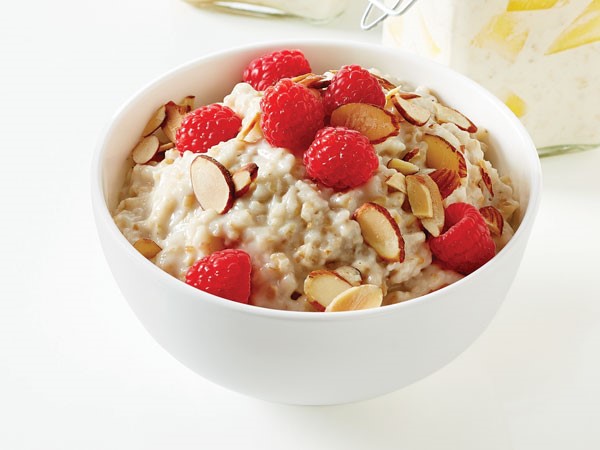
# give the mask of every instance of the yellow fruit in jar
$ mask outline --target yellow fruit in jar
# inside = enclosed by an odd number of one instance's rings
[[[503,13],[494,17],[479,33],[474,39],[472,43],[475,46],[481,48],[487,48],[495,51],[510,61],[514,61],[524,46],[530,32],[521,24],[518,13]]]
[[[549,9],[553,7],[557,4],[559,0],[509,0],[507,11],[521,11],[532,10]]]
[[[600,41],[600,0],[592,0],[583,12],[564,30],[550,46],[546,54],[552,54],[578,47],[584,45]]]

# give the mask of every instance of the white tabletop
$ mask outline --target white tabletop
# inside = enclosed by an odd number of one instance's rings
[[[165,353],[142,328],[117,289],[102,255],[92,219],[89,195],[90,161],[95,142],[111,115],[134,91],[168,69],[207,52],[245,43],[276,38],[329,37],[379,42],[380,30],[364,33],[356,26],[362,1],[328,27],[313,26],[298,20],[264,20],[210,13],[176,0],[120,0],[3,2],[0,8],[0,131],[1,141],[0,184],[0,449],[40,449],[310,449],[586,449],[600,448],[600,282],[598,256],[600,252],[600,150],[543,160],[544,196],[537,224],[516,281],[493,323],[471,348],[444,369],[398,392],[368,402],[334,407],[293,407],[262,402],[233,393],[202,379]]]

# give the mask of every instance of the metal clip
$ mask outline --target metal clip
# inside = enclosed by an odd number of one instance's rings
[[[417,0],[397,0],[393,6],[389,7],[384,4],[384,1],[376,0],[369,0],[369,4],[363,14],[361,21],[361,28],[364,30],[369,30],[378,24],[388,16],[397,16],[406,12]],[[380,10],[382,14],[369,23],[368,20],[374,6]]]

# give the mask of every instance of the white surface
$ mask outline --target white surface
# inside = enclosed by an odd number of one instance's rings
[[[275,22],[211,14],[194,9],[176,0],[79,2],[66,0],[50,2],[4,2],[0,8],[0,97],[3,107],[0,113],[3,160],[0,169],[2,254],[0,271],[0,449],[160,449],[164,448],[357,449],[588,449],[600,447],[600,288],[598,277],[600,202],[600,150],[544,160],[544,199],[533,236],[513,288],[491,326],[474,345],[450,365],[426,379],[393,394],[364,403],[328,408],[289,407],[261,402],[226,391],[198,377],[164,352],[143,329],[117,290],[101,254],[92,219],[89,198],[90,154],[102,127],[132,93],[164,70],[211,50],[268,38],[333,37],[378,41],[378,33],[361,34],[353,25],[357,12],[328,28],[314,27],[295,21]]]

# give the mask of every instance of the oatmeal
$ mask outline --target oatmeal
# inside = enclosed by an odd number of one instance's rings
[[[303,153],[272,145],[264,136],[264,93],[242,81],[224,99],[218,113],[231,122],[235,136],[212,145],[206,152],[180,151],[179,146],[155,152],[146,163],[134,163],[126,179],[113,219],[130,243],[144,246],[152,263],[184,282],[191,267],[201,259],[224,249],[239,249],[249,255],[252,268],[249,304],[270,308],[300,311],[358,309],[409,300],[450,284],[465,275],[432,257],[429,240],[444,235],[444,209],[455,203],[466,203],[483,212],[478,216],[488,224],[486,239],[493,240],[494,252],[499,251],[514,234],[509,220],[518,206],[507,178],[501,177],[485,158],[486,144],[477,137],[485,134],[468,128],[473,124],[458,112],[448,120],[448,110],[440,113],[438,100],[424,88],[413,89],[401,83],[391,83],[372,70],[382,92],[382,106],[371,106],[385,112],[388,123],[381,126],[386,136],[371,141],[358,132],[368,119],[352,124],[351,116],[334,119],[358,130],[346,133],[372,153],[373,170],[357,167],[369,179],[351,189],[313,176],[312,159],[317,141],[346,128],[322,127],[308,151]],[[318,98],[331,85],[334,74],[328,73],[307,82],[311,96]],[[368,129],[378,128],[374,121]]]

